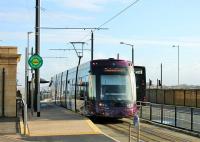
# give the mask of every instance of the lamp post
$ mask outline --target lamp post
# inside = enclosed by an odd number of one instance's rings
[[[29,51],[29,35],[33,32],[27,32],[27,46],[25,50],[25,88],[24,103],[25,101],[24,108],[24,133],[26,136],[27,120],[27,101],[28,91],[29,93],[28,88],[28,84],[29,72],[28,65]]]
[[[29,73],[28,63],[29,55],[29,37],[31,33],[34,33],[32,32],[27,32],[27,45],[25,53],[25,89],[26,93],[25,94],[25,99],[24,97],[25,101],[27,101],[26,98],[27,100],[28,91],[28,87]]]
[[[177,47],[178,51],[178,86],[179,84],[179,70],[180,72],[179,65],[179,45],[174,45],[171,47]]]
[[[32,32],[27,32],[27,42],[26,55],[26,74],[27,80],[28,82],[29,72],[28,65],[29,51],[29,38],[30,34],[34,33]]]
[[[127,45],[132,47],[132,62],[134,66],[134,45],[133,44],[123,43],[125,42],[120,42],[120,44],[122,44]]]
[[[78,80],[78,75],[79,67],[81,59],[83,56],[83,47],[85,43],[86,42],[70,42],[74,48],[75,51],[79,59],[76,71],[75,86],[75,96],[74,94],[75,102],[75,113],[77,110],[77,106],[76,102],[77,94],[77,90],[78,82],[77,84]],[[81,44],[82,45],[81,50],[82,51],[77,51],[76,47],[75,49],[75,44]]]

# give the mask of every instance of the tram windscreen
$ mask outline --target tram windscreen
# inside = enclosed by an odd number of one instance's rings
[[[129,75],[101,75],[101,100],[130,100],[132,99],[131,92],[131,88],[130,84],[131,84]]]

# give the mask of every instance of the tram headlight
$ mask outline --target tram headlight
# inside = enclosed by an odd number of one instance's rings
[[[100,102],[98,105],[99,107],[107,109],[108,107],[109,106],[105,103]]]
[[[133,104],[127,104],[128,109],[129,108],[132,108],[133,106]]]
[[[105,107],[105,104],[101,102],[99,103],[99,107]]]

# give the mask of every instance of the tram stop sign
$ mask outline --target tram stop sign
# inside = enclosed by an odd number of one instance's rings
[[[35,54],[31,56],[28,61],[29,66],[33,69],[38,69],[42,66],[43,62],[43,61],[42,57],[37,54]]]

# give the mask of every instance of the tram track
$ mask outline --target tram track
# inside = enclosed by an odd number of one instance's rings
[[[162,139],[166,141],[175,142],[192,142],[191,140],[183,138],[177,136],[173,136],[175,135],[171,133],[172,134],[168,134],[170,133],[163,130],[153,126],[149,127],[147,127],[151,125],[143,124],[140,126],[140,130],[142,133],[146,133],[147,135],[151,135],[151,137],[154,136]],[[127,125],[130,125],[125,121],[124,120],[125,125],[129,126]],[[135,133],[137,132],[135,131],[137,130],[133,129]],[[132,121],[131,119],[130,121]]]
[[[170,141],[175,142],[180,142],[178,141],[183,142],[191,142],[193,141],[182,139],[184,138],[176,137],[175,136],[159,131],[161,132],[159,132],[155,130],[144,127],[142,127],[143,130],[142,131],[149,134],[154,135],[158,136],[156,137],[160,136],[158,137],[163,138]]]
[[[122,127],[120,126],[110,124],[106,124],[106,126],[110,128],[115,130],[116,131],[120,131],[118,132],[123,133],[127,135],[127,137],[129,137],[129,133],[127,132],[129,132],[128,128],[126,129],[125,127],[124,130],[119,130],[119,127]],[[142,139],[141,140],[145,142],[161,142],[153,138],[145,136],[146,135],[140,134],[140,138],[142,135]],[[132,139],[136,140],[137,136],[137,134],[135,133],[133,134],[132,132],[131,137]],[[133,132],[132,129],[131,131]]]
[[[183,138],[180,136],[175,136],[172,132],[170,133],[155,127],[147,125],[148,124],[141,124],[140,127],[140,139],[145,142],[193,142],[193,141],[189,139]],[[120,120],[115,123],[111,122],[112,123],[107,122],[109,123],[98,124],[101,125],[103,125],[108,128],[118,132],[118,133],[126,135],[128,138],[129,136],[129,129],[130,121],[129,121]],[[137,136],[137,130],[131,126],[131,138],[134,140],[136,140]]]

